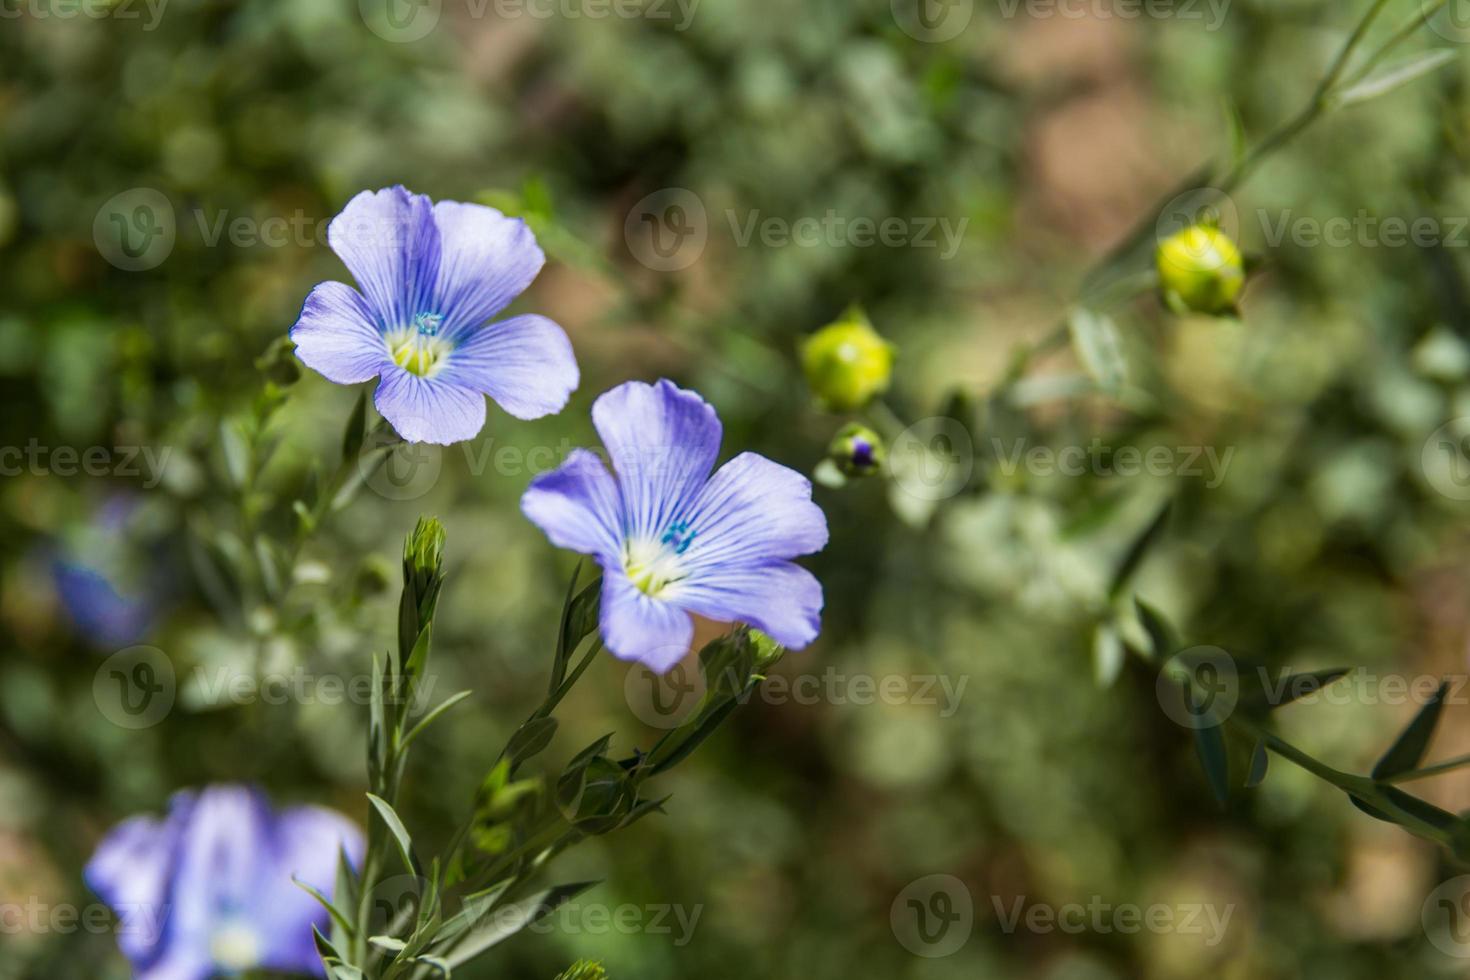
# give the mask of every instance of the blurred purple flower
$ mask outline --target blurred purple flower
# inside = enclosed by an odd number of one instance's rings
[[[113,649],[138,643],[157,622],[165,588],[164,576],[157,562],[146,556],[129,534],[129,525],[138,509],[137,501],[125,494],[115,494],[107,498],[84,524],[71,528],[53,551],[39,557],[49,563],[52,582],[63,609],[77,630],[99,648]]]
[[[120,949],[132,964],[136,980],[198,980],[255,969],[323,975],[312,934],[313,925],[327,932],[329,916],[320,904],[292,881],[293,876],[330,896],[335,881],[339,850],[344,849],[354,864],[360,862],[364,844],[359,829],[339,813],[307,805],[276,812],[256,788],[219,785],[173,795],[166,818],[134,817],[115,827],[101,843],[84,871],[88,884],[119,916]]]
[[[356,279],[359,289],[334,281],[322,282],[310,293],[290,334],[302,362],[338,384],[354,384],[380,377],[374,400],[377,408],[404,440],[445,445],[475,437],[485,423],[485,394],[515,418],[534,419],[560,411],[580,380],[571,344],[560,326],[540,315],[522,315],[485,325],[533,282],[545,259],[527,224],[486,206],[448,201],[435,202],[399,187],[357,194],[328,226],[328,242]]]
[[[659,673],[669,670],[688,650],[693,636],[692,612],[717,620],[748,622],[790,648],[804,647],[818,635],[823,597],[820,582],[788,559],[822,550],[829,538],[825,515],[811,500],[811,483],[802,475],[752,452],[740,454],[711,475],[723,432],[716,412],[698,394],[661,379],[655,386],[632,381],[602,394],[592,407],[593,420],[617,474],[614,478],[593,451],[574,450],[560,468],[536,477],[522,499],[522,510],[556,545],[594,556],[603,570],[601,629],[606,646],[621,659],[637,661]]]

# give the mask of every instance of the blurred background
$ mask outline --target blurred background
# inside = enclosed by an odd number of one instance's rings
[[[0,12],[0,447],[0,781],[0,904],[88,905],[80,869],[105,829],[186,786],[254,780],[281,803],[320,802],[363,819],[365,707],[317,696],[220,698],[211,683],[259,671],[353,678],[394,638],[397,552],[421,512],[446,522],[450,576],[436,631],[434,697],[477,692],[423,741],[401,808],[424,842],[448,838],[501,745],[540,697],[572,556],[555,551],[515,506],[529,479],[577,445],[596,445],[586,414],[594,396],[623,379],[669,377],[703,392],[724,417],[726,457],[748,448],[810,473],[847,417],[822,411],[801,379],[799,341],[858,302],[900,353],[880,421],[895,430],[945,413],[965,419],[960,487],[918,497],[883,477],[816,491],[833,529],[830,547],[806,561],[827,588],[823,638],[778,666],[788,686],[752,700],[694,759],[662,781],[669,812],[572,851],[558,876],[606,878],[551,930],[519,936],[466,976],[549,978],[578,955],[603,959],[613,978],[1368,978],[1466,975],[1420,925],[1430,891],[1459,872],[1440,850],[1357,812],[1336,792],[1278,758],[1262,787],[1218,806],[1199,772],[1189,734],[1161,711],[1147,664],[1098,662],[1094,630],[1136,592],[1172,617],[1185,637],[1297,670],[1356,664],[1377,680],[1466,675],[1470,469],[1456,420],[1470,415],[1470,122],[1464,57],[1414,85],[1321,120],[1230,195],[1230,229],[1260,262],[1238,320],[1173,316],[1146,290],[1113,310],[1136,390],[1118,399],[1077,384],[1078,360],[1062,349],[1036,360],[1023,398],[987,407],[1018,345],[1046,337],[1091,265],[1241,132],[1258,141],[1304,103],[1367,0],[1221,0],[1137,8],[1131,4],[872,0],[545,0],[164,0],[87,4],[2,0]],[[325,224],[356,191],[400,183],[438,199],[479,200],[531,219],[550,261],[516,308],[549,314],[571,334],[584,380],[564,414],[526,425],[495,409],[477,441],[397,460],[301,548],[284,601],[240,604],[227,571],[261,532],[289,540],[292,500],[336,455],[356,393],[304,372],[261,440],[250,433],[265,376],[293,380],[271,349],[317,281],[349,277],[324,242]],[[552,761],[609,731],[619,752],[651,744],[680,693],[602,657],[569,699]],[[1371,680],[1329,703],[1292,705],[1276,715],[1285,736],[1341,769],[1364,772],[1417,707]],[[0,977],[124,977],[128,969],[109,933],[9,928],[0,933]],[[107,658],[141,643],[163,652],[178,684],[165,715],[139,720],[108,700]],[[1015,905],[1199,908],[1199,929],[1044,928],[1008,921]],[[1120,557],[1166,498],[1175,512],[1121,600],[1106,593]],[[1446,711],[1434,757],[1470,752],[1470,691]],[[1470,807],[1470,782],[1455,774],[1415,788],[1452,811]],[[912,899],[959,916],[937,944],[914,932]],[[1389,238],[1382,218],[1435,228],[1418,243]],[[242,486],[239,461],[275,439],[275,455]],[[1068,446],[1090,451],[1080,473],[1043,465]],[[1163,450],[1157,467],[1113,466],[1121,450]],[[1465,41],[1442,19],[1416,46]],[[1309,233],[1336,219],[1352,228],[1329,243]],[[853,229],[897,217],[886,241]]]

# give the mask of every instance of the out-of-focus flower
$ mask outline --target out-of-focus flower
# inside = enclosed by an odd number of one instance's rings
[[[829,539],[825,515],[811,499],[811,483],[800,474],[754,453],[740,454],[711,475],[723,432],[717,413],[698,394],[661,379],[655,386],[631,381],[601,395],[593,406],[592,417],[616,472],[615,478],[592,451],[575,450],[560,468],[536,477],[522,499],[522,511],[557,545],[595,556],[603,571],[600,622],[604,642],[615,655],[663,673],[689,650],[694,628],[688,613],[754,625],[788,648],[806,647],[818,635],[823,597],[820,582],[789,559],[821,550]]]
[[[838,321],[822,328],[804,340],[801,349],[801,362],[808,385],[821,403],[834,412],[845,412],[860,409],[889,386],[895,349],[876,332],[862,311],[854,307]]]
[[[159,574],[132,545],[127,535],[129,522],[136,508],[136,502],[123,493],[109,497],[85,523],[68,533],[49,559],[51,577],[62,608],[77,631],[98,648],[112,649],[137,643],[151,630],[159,615],[162,589]]]
[[[332,280],[318,285],[308,296],[290,335],[301,361],[338,384],[354,384],[381,377],[374,399],[377,409],[406,441],[447,444],[473,438],[484,425],[486,394],[515,418],[532,419],[559,412],[580,380],[571,344],[563,330],[548,318],[530,313],[485,325],[531,284],[545,259],[526,223],[483,205],[431,200],[398,187],[356,195],[328,226],[328,242],[356,278],[359,289]]]
[[[84,871],[89,885],[118,915],[120,948],[132,965],[136,980],[195,980],[259,969],[323,975],[311,929],[328,929],[328,914],[319,903],[292,881],[294,877],[330,895],[342,849],[352,862],[360,862],[364,843],[358,827],[331,810],[306,805],[275,812],[258,789],[222,785],[173,795],[166,818],[134,817],[115,827],[101,843]]]
[[[886,456],[885,446],[880,436],[870,428],[859,423],[850,423],[838,431],[828,448],[828,456],[844,476],[855,477],[869,476],[881,470]]]
[[[1156,254],[1156,265],[1165,302],[1178,312],[1190,311],[1217,315],[1233,311],[1245,281],[1244,260],[1238,247],[1225,232],[1210,223],[1196,223],[1161,241]]]

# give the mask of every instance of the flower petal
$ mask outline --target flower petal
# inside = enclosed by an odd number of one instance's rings
[[[132,963],[141,964],[154,958],[163,934],[173,849],[180,830],[178,819],[162,820],[149,817],[134,817],[118,825],[101,842],[86,866],[84,875],[88,885],[114,912],[119,919],[118,938],[120,949]]]
[[[297,321],[289,332],[299,358],[309,367],[338,384],[355,384],[377,376],[391,361],[374,312],[363,297],[351,287],[339,282],[329,281],[317,285],[308,296]]]
[[[435,290],[439,313],[445,315],[444,330],[450,336],[479,326],[498,313],[528,287],[544,265],[544,255],[527,224],[519,219],[511,219],[491,207],[443,200],[433,205],[433,219],[437,226],[441,245],[441,257]]]
[[[311,931],[314,925],[329,934],[329,913],[311,896],[293,882],[293,876],[331,898],[335,885],[339,851],[345,848],[354,867],[361,864],[364,843],[360,829],[344,816],[325,808],[307,806],[288,809],[280,815],[271,833],[275,853],[261,856],[262,879],[258,882],[252,914],[252,925],[266,942],[260,961],[264,967],[285,972],[320,974],[320,961]]]
[[[811,643],[819,633],[823,596],[821,584],[809,571],[790,562],[777,561],[764,564],[739,567],[709,568],[677,584],[676,591],[671,590],[670,599],[690,611],[717,621],[746,623],[764,631],[788,648],[799,649]]]
[[[666,379],[654,385],[628,381],[598,397],[592,408],[593,422],[608,451],[623,494],[626,536],[637,538],[658,537],[693,500],[709,474],[719,450],[722,428],[716,412],[697,393],[681,389]]]
[[[749,565],[818,552],[828,543],[828,528],[824,513],[812,500],[812,485],[804,475],[757,454],[745,452],[724,464],[704,486],[691,510],[682,516],[695,533],[683,561],[692,568],[726,565]]]
[[[440,237],[428,196],[410,194],[402,185],[374,192],[363,191],[353,198],[328,226],[328,242],[354,276],[362,293],[384,329],[406,327],[418,313],[443,312],[432,308],[441,255]]]
[[[621,570],[605,568],[601,600],[600,623],[604,643],[618,659],[639,662],[659,675],[669,670],[688,653],[693,637],[693,622],[687,613],[672,603],[652,598],[637,589]]]
[[[621,552],[621,505],[617,485],[597,454],[584,449],[572,450],[560,468],[535,476],[521,500],[522,513],[534,524],[542,529],[555,546],[595,556],[605,565],[616,562]]]
[[[485,392],[510,415],[524,421],[560,412],[579,383],[579,373],[571,344],[562,328],[544,316],[524,315],[506,319],[471,332],[449,357],[443,377],[463,386]]]
[[[421,377],[395,366],[385,370],[374,397],[375,407],[405,441],[448,445],[473,438],[483,427],[486,413],[484,393],[454,383],[442,376],[432,379]]]

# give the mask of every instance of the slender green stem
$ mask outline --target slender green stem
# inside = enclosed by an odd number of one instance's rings
[[[1402,773],[1388,778],[1382,781],[1392,784],[1414,781],[1462,768],[1470,765],[1470,755],[1463,755],[1428,766]]]

